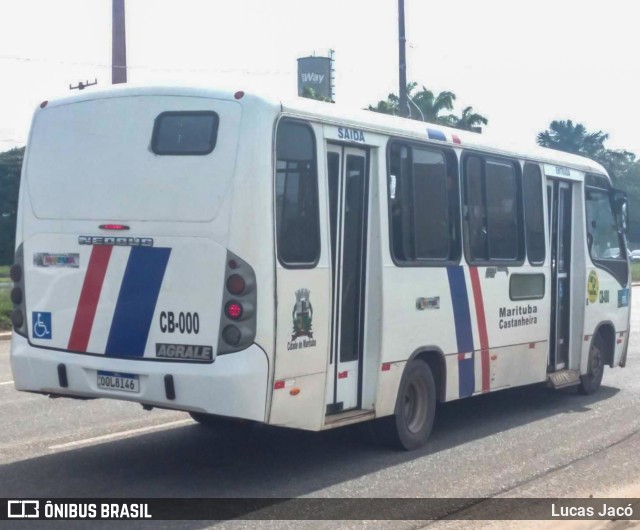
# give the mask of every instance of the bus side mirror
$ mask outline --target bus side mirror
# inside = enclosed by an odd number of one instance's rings
[[[614,190],[613,195],[613,203],[616,215],[618,219],[619,226],[623,233],[626,233],[628,224],[628,201],[627,197],[625,193],[619,190]]]

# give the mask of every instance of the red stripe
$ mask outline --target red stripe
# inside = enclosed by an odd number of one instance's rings
[[[482,371],[482,391],[487,393],[490,389],[490,367],[489,348],[486,321],[481,287],[477,267],[469,267],[475,305],[480,342]]]
[[[93,247],[78,304],[68,346],[69,350],[82,352],[86,352],[96,312],[97,306],[113,246],[104,246],[98,245]]]

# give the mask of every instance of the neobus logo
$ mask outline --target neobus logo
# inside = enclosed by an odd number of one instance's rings
[[[153,247],[153,238],[123,237],[99,236],[78,236],[78,243],[81,245],[97,245],[120,246],[130,246]]]

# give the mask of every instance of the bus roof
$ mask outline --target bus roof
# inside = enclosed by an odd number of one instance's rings
[[[376,131],[396,136],[402,136],[421,141],[429,140],[427,129],[441,131],[453,147],[472,148],[500,155],[532,160],[550,164],[566,166],[585,172],[608,176],[605,168],[597,162],[585,157],[539,146],[534,144],[529,145],[515,142],[511,139],[507,139],[488,134],[481,134],[430,123],[359,109],[299,97],[282,102],[282,111],[311,119],[319,120],[366,130]],[[460,145],[451,141],[452,135],[456,135],[460,140]]]
[[[599,163],[584,157],[531,144],[517,144],[513,140],[488,134],[480,134],[435,124],[359,109],[339,104],[323,102],[300,97],[282,100],[275,97],[247,91],[246,95],[278,110],[306,119],[344,126],[421,141],[429,141],[427,129],[442,132],[452,147],[472,148],[499,155],[534,160],[539,162],[570,167],[579,171],[607,175],[606,171]],[[169,95],[229,99],[233,99],[236,92],[232,89],[215,89],[205,85],[142,85],[128,84],[108,88],[103,90],[88,90],[50,102],[49,105],[63,105],[83,101],[113,97],[144,95]],[[460,141],[460,145],[452,141],[452,135],[456,135]]]

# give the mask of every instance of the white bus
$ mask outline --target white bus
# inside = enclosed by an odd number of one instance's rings
[[[240,420],[318,431],[367,420],[394,445],[408,450],[424,445],[432,426],[436,404],[512,387],[546,382],[556,388],[575,385],[588,394],[600,387],[604,366],[624,366],[629,335],[630,272],[625,241],[625,197],[614,190],[604,168],[588,159],[541,148],[519,150],[488,142],[482,135],[303,99],[283,103],[250,94],[181,87],[124,87],[42,103],[34,114],[22,175],[12,297],[14,303],[11,360],[16,389],[56,396],[121,399],[185,412],[207,426]]]

